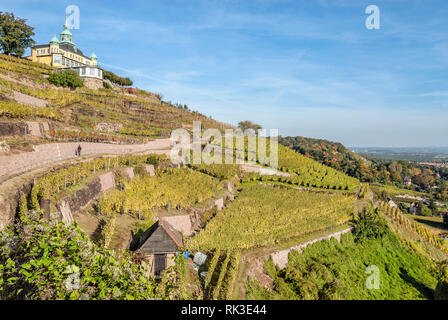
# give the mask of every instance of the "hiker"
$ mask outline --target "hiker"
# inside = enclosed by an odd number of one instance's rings
[[[78,145],[77,151],[77,155],[80,156],[81,156],[81,151],[82,149],[80,145]]]

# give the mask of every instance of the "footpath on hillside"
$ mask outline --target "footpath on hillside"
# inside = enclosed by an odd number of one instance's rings
[[[58,162],[63,159],[76,158],[75,151],[80,144],[81,148],[81,156],[84,155],[121,154],[146,152],[151,153],[168,153],[171,148],[171,143],[170,139],[159,139],[143,144],[121,145],[102,143],[77,142],[59,143],[52,143],[33,146],[34,152],[26,152],[18,154],[0,157],[0,177],[16,172],[22,168],[35,164],[49,164]]]

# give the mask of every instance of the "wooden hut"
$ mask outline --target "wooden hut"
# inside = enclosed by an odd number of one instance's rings
[[[145,256],[150,268],[147,272],[151,275],[160,276],[161,272],[175,264],[174,256],[181,252],[183,245],[182,235],[177,231],[167,221],[159,220],[148,229],[143,235],[138,245],[137,250],[145,254]]]

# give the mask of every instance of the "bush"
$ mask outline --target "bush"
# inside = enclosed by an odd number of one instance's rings
[[[362,241],[370,239],[380,238],[387,234],[388,230],[387,222],[383,218],[379,216],[377,211],[372,209],[364,209],[364,211],[358,215],[358,216],[354,221],[355,226],[353,232],[354,238],[355,236],[355,241]]]
[[[48,81],[53,84],[60,87],[69,87],[73,88],[77,87],[81,87],[83,86],[83,82],[79,76],[75,71],[71,70],[66,70],[62,71],[53,73],[49,76]]]
[[[126,77],[126,78],[121,77],[109,71],[103,70],[104,79],[111,81],[111,82],[121,86],[131,86],[133,85],[133,81],[130,79]]]
[[[420,215],[425,216],[432,216],[432,212],[433,213],[431,209],[427,206],[423,205],[421,205],[419,212]]]
[[[27,300],[31,299],[46,300],[80,299],[84,300],[107,299],[141,299],[164,298],[163,296],[157,297],[154,291],[156,284],[152,278],[145,277],[145,264],[134,263],[133,256],[126,252],[117,252],[96,247],[76,225],[67,226],[61,223],[52,222],[48,223],[41,219],[42,213],[38,211],[31,211],[21,218],[21,222],[0,231],[0,298],[7,300]]]

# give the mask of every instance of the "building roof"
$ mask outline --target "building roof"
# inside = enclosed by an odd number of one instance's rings
[[[49,47],[49,44],[44,44],[42,45],[38,45],[31,47],[33,48],[40,49],[41,48],[45,48]]]
[[[50,43],[54,43],[52,42],[56,43],[59,43],[59,41],[57,37],[56,36],[55,34],[50,41]]]
[[[61,33],[61,35],[72,35],[72,33],[71,33],[67,24],[67,21],[64,25],[64,29]]]
[[[143,251],[143,252],[148,254],[167,253],[175,252],[183,247],[183,242],[181,234],[172,227],[169,223],[165,221],[159,220],[144,233],[141,239],[137,250]]]
[[[90,59],[97,59],[97,57],[93,51],[91,55],[90,54]]]

